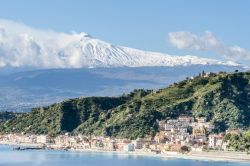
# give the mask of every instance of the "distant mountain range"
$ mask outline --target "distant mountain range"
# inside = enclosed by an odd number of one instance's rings
[[[164,67],[149,67],[131,68],[127,67],[117,68],[67,69],[55,69],[37,70],[17,72],[9,72],[4,74],[0,74],[0,111],[28,111],[34,107],[42,106],[67,99],[83,96],[115,96],[124,93],[128,93],[134,89],[138,88],[151,89],[156,89],[164,87],[174,82],[196,75],[203,70],[207,72],[210,71],[214,72],[223,71],[245,70],[238,67],[233,67],[221,65],[194,65],[192,66]]]

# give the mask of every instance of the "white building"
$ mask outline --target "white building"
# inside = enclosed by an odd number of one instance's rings
[[[214,148],[221,148],[223,141],[223,135],[219,134],[220,135],[215,134],[211,134],[210,136],[209,134],[209,147]]]
[[[193,117],[185,116],[181,116],[178,118],[179,122],[191,123],[194,122],[194,118]]]
[[[204,117],[199,117],[201,118],[196,118],[198,123],[205,123],[206,122],[206,118]]]
[[[49,143],[50,140],[48,136],[46,135],[38,135],[37,138],[37,143],[39,143],[44,144]]]
[[[135,148],[134,144],[130,143],[129,144],[125,144],[123,147],[124,151],[127,152],[134,151],[135,149]]]

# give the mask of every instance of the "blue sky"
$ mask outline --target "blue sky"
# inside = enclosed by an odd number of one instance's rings
[[[140,49],[167,53],[181,55],[189,54],[219,59],[224,58],[209,49],[205,51],[188,49],[178,49],[168,42],[168,32],[185,31],[198,35],[202,35],[206,31],[210,31],[215,35],[217,39],[229,46],[236,45],[250,51],[250,21],[250,1],[244,0],[212,0],[208,1],[192,0],[187,1],[183,0],[118,0],[38,0],[8,0],[1,1],[0,10],[0,18],[21,22],[35,28],[46,29],[51,29],[57,31],[70,32],[73,30],[79,32],[85,32],[91,35],[117,45],[121,45]]]

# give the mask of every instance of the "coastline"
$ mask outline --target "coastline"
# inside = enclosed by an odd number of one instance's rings
[[[175,159],[196,160],[200,161],[219,162],[235,162],[246,163],[250,162],[250,154],[246,155],[245,153],[245,157],[237,157],[237,155],[232,155],[238,153],[236,152],[230,152],[228,156],[224,155],[218,155],[218,153],[222,154],[225,152],[199,152],[201,153],[194,152],[196,153],[192,152],[186,154],[182,154],[177,152],[164,152],[160,154],[152,153],[154,152],[138,151],[138,150],[130,152],[120,151],[113,151],[98,149],[69,149],[65,152],[89,153],[96,153],[105,154],[122,155],[131,156],[138,157],[136,156],[149,157],[153,157],[165,159]],[[19,143],[14,143],[0,142],[0,145],[6,145],[16,147],[14,146],[25,147],[42,147],[45,145],[41,144],[37,144]],[[51,146],[45,146],[47,147],[43,149],[50,150],[57,150],[61,151],[65,149],[62,148],[54,148],[56,147],[51,148]]]
[[[223,157],[204,155],[206,154],[201,155],[191,154],[183,154],[176,152],[172,152],[160,154],[158,154],[147,152],[134,151],[134,152],[115,151],[96,150],[94,149],[71,149],[68,151],[77,152],[82,152],[86,153],[90,152],[97,153],[106,153],[118,155],[137,156],[150,157],[154,157],[166,159],[176,159],[195,160],[201,161],[220,162],[235,162],[246,163],[250,162],[250,154],[249,156],[248,154],[249,158],[241,158],[243,159],[227,157],[223,156]]]

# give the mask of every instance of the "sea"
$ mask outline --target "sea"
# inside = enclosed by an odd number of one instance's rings
[[[0,145],[0,166],[250,166],[250,163],[225,162],[205,161],[192,160],[182,159],[171,159],[156,157],[139,156],[123,154],[88,152],[59,151],[51,150],[25,150],[21,151],[15,150],[14,151],[13,146],[4,145]]]

